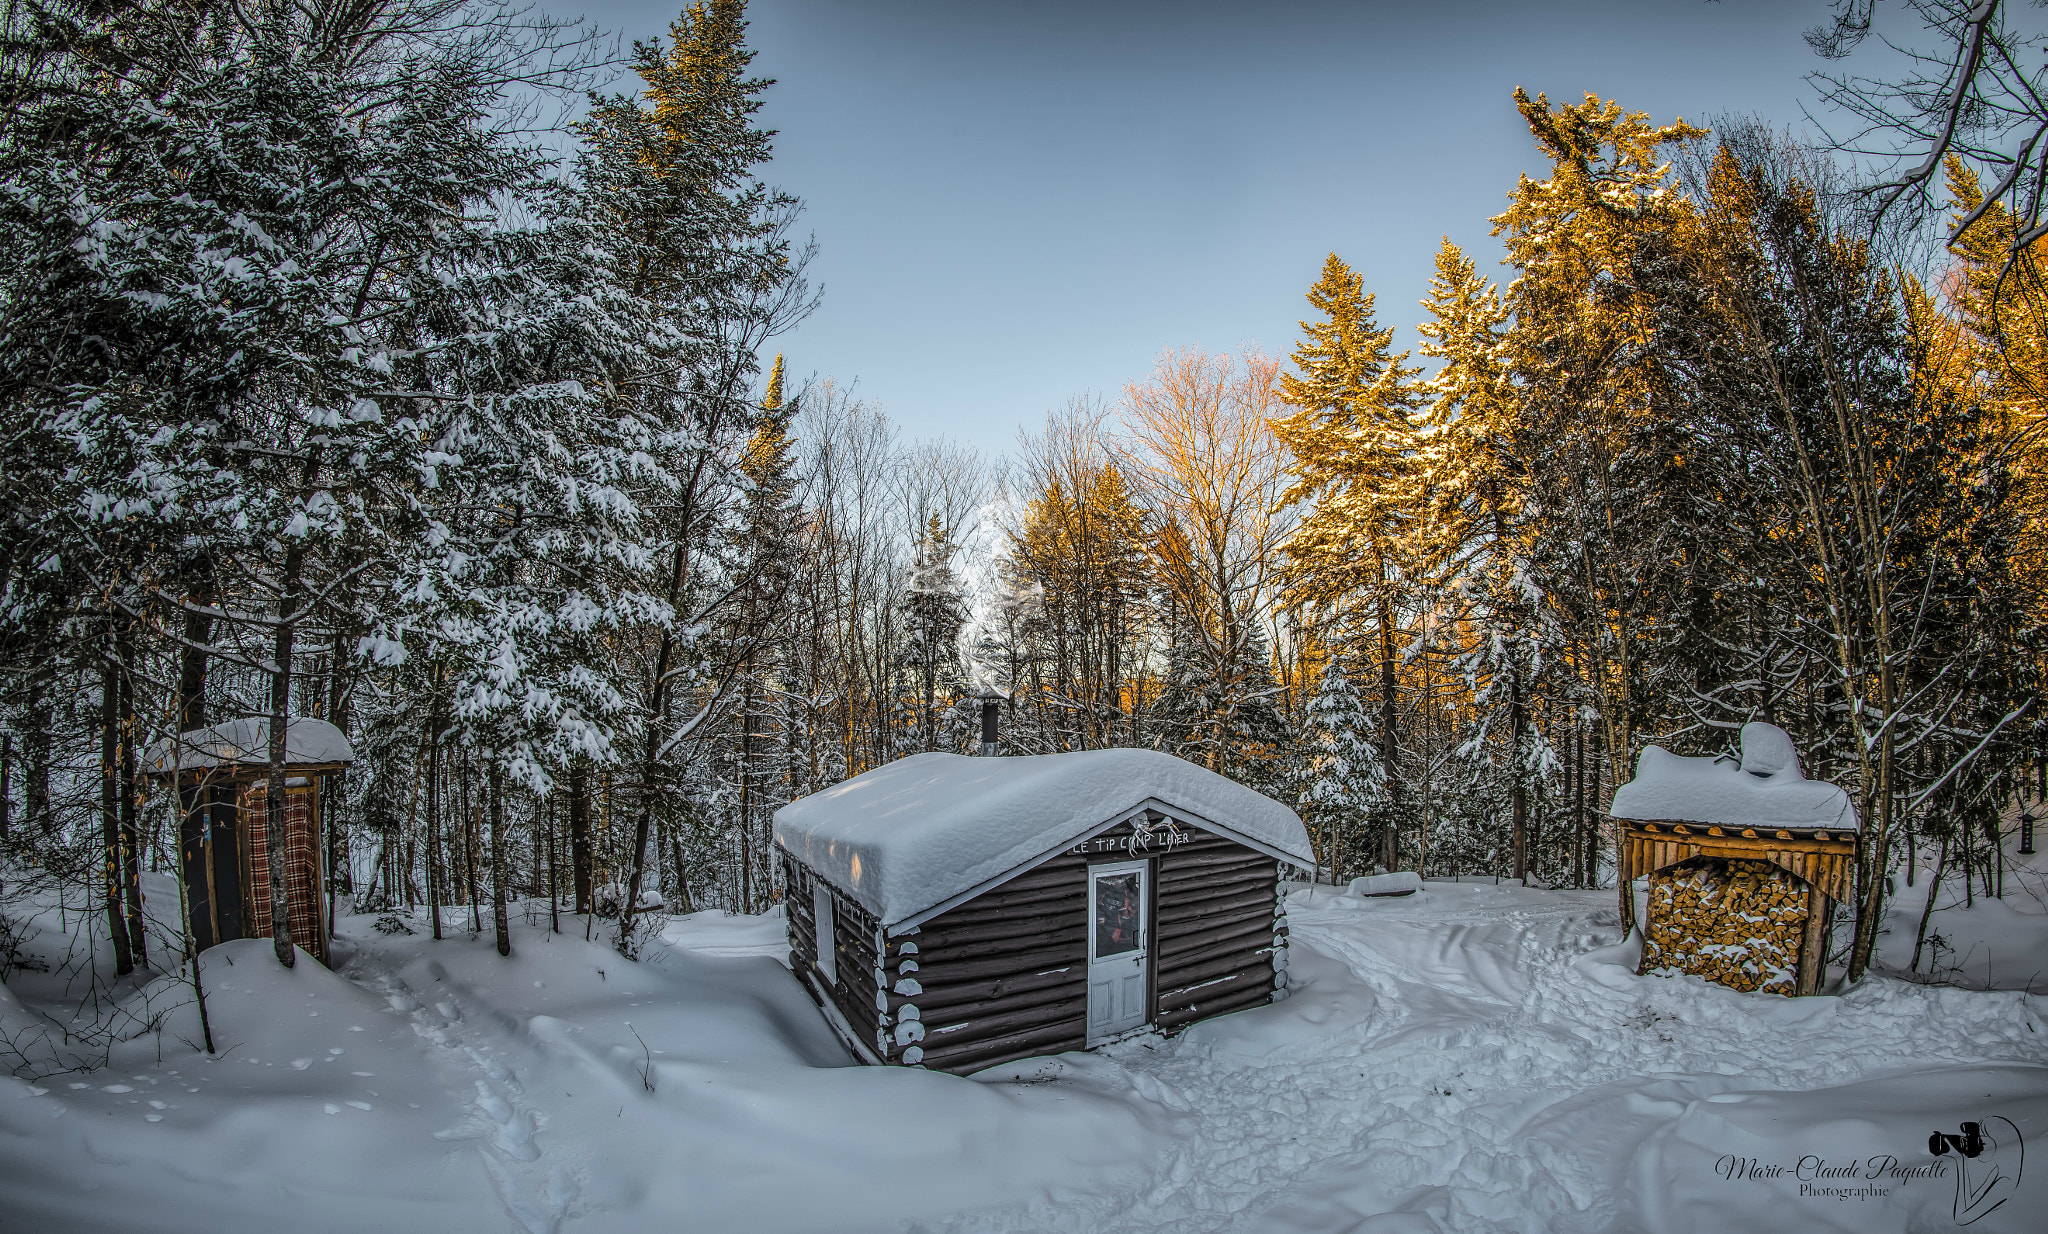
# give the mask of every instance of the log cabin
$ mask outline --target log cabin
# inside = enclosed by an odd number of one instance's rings
[[[1835,903],[1849,898],[1859,836],[1855,807],[1840,786],[1804,778],[1790,735],[1774,725],[1754,721],[1741,729],[1741,757],[1683,757],[1652,745],[1641,754],[1635,776],[1616,791],[1609,812],[1620,830],[1620,885],[1624,927],[1636,925],[1635,880],[1648,878],[1640,973],[1690,973],[1740,991],[1810,996],[1823,984]]]
[[[1294,868],[1313,869],[1313,854],[1300,819],[1284,805],[1204,768],[1156,750],[1117,749],[1015,757],[970,757],[932,752],[898,760],[783,807],[774,818],[774,840],[785,883],[792,968],[855,1054],[867,1063],[918,1066],[963,1074],[1022,1058],[1093,1047],[1147,1030],[1170,1034],[1198,1020],[1287,997],[1285,879]]]
[[[152,777],[175,781],[180,803],[180,875],[184,885],[188,929],[198,951],[232,939],[272,937],[267,815],[269,718],[249,717],[183,733],[177,739],[155,742],[145,754],[145,768]],[[287,723],[284,829],[287,923],[291,941],[325,964],[329,959],[328,911],[322,897],[326,886],[323,787],[354,760],[349,742],[337,727],[320,719],[293,717]]]

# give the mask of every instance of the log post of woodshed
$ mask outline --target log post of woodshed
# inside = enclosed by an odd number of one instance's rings
[[[1826,982],[1826,953],[1835,904],[1850,898],[1860,832],[1849,794],[1832,784],[1804,779],[1790,735],[1774,725],[1750,722],[1741,730],[1742,757],[1682,757],[1652,745],[1642,753],[1634,779],[1617,789],[1609,812],[1619,825],[1621,894],[1632,904],[1636,879],[1648,877],[1648,898],[1643,920],[1642,974],[1693,974],[1740,991],[1809,996]]]

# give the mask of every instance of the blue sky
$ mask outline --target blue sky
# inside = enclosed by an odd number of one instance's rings
[[[1438,241],[1445,234],[1499,271],[1488,223],[1521,172],[1544,172],[1510,97],[1516,85],[1571,100],[1590,90],[1663,121],[1738,112],[1797,127],[1815,95],[1803,76],[1821,66],[1799,32],[1828,18],[1826,0],[1574,0],[1547,4],[1471,3],[930,3],[919,0],[754,0],[750,8],[757,69],[776,80],[763,115],[780,134],[768,179],[803,198],[821,251],[811,273],[826,289],[821,309],[781,344],[792,372],[852,381],[912,436],[950,436],[998,453],[1072,395],[1114,396],[1167,346],[1291,351],[1309,286],[1331,250],[1360,270],[1399,346],[1411,348]],[[630,38],[664,32],[681,0],[608,0],[587,15]]]

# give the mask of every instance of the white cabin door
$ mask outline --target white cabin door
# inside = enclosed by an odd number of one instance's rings
[[[1087,1013],[1087,1041],[1090,1046],[1144,1025],[1148,1019],[1149,939],[1147,935],[1148,863],[1141,861],[1090,866],[1089,871],[1090,926]]]

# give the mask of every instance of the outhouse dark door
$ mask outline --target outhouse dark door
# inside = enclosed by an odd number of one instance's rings
[[[1092,917],[1089,941],[1087,1012],[1087,1044],[1091,1046],[1144,1025],[1148,1019],[1149,958],[1150,941],[1147,935],[1148,861],[1095,864],[1089,867],[1089,901]]]

